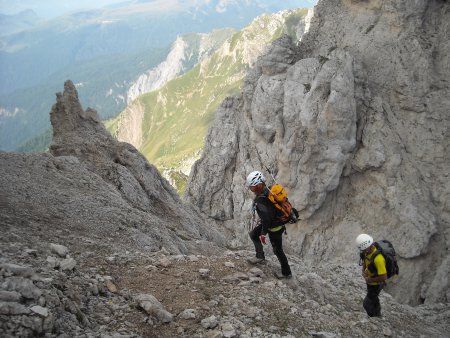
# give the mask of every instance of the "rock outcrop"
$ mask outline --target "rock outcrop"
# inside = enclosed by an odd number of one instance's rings
[[[401,276],[388,288],[398,299],[411,304],[449,302],[449,270],[450,216],[449,153],[450,62],[448,56],[450,52],[450,4],[440,0],[414,2],[330,0],[318,2],[309,32],[298,43],[285,38],[275,42],[267,55],[261,57],[254,69],[248,76],[241,96],[226,99],[216,113],[216,120],[208,135],[203,155],[192,171],[186,198],[213,219],[235,232],[234,245],[241,245],[246,236],[244,230],[249,218],[252,197],[244,185],[246,175],[253,170],[269,168],[287,189],[291,200],[300,211],[300,222],[289,228],[289,250],[314,263],[326,261],[357,261],[353,239],[361,232],[371,233],[376,239],[387,238],[394,243],[400,258]]]
[[[83,242],[96,237],[107,246],[111,241],[120,246],[152,252],[164,247],[171,252],[187,253],[204,249],[214,250],[214,243],[221,243],[223,235],[207,225],[200,215],[182,202],[172,187],[144,157],[131,145],[116,141],[106,130],[93,109],[82,110],[73,82],[67,81],[64,86],[64,93],[57,94],[57,102],[52,108],[51,117],[54,133],[50,153],[29,155],[0,152],[2,197],[2,223],[6,230],[10,227],[20,229],[24,236],[43,227],[56,229],[46,240],[57,240],[59,231],[65,238],[63,244],[68,245],[74,240]],[[8,240],[7,230],[4,240]]]

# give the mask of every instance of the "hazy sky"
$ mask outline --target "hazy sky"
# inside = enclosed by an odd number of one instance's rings
[[[48,18],[56,16],[79,9],[90,9],[103,7],[115,3],[124,2],[124,0],[0,0],[0,12],[4,14],[15,14],[26,9],[32,9],[40,16],[44,18]]]
[[[48,19],[74,10],[100,8],[111,4],[130,1],[131,0],[0,0],[0,13],[12,15],[26,9],[33,9],[40,17]],[[174,5],[178,2],[199,4],[212,1],[210,0],[153,0],[155,6],[158,6],[158,3],[167,8],[168,5]],[[299,4],[299,6],[312,7],[318,0],[278,0],[285,2],[287,8],[294,4]],[[220,0],[217,10],[223,10],[228,3],[247,1],[245,0]],[[266,0],[257,0],[263,6]]]

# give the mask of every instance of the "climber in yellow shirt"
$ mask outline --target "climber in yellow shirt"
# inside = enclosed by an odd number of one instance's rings
[[[374,244],[373,238],[366,234],[360,234],[356,239],[356,243],[360,251],[361,257],[363,261],[362,268],[362,275],[366,282],[367,286],[367,294],[363,302],[363,306],[367,313],[371,317],[381,317],[381,307],[379,299],[379,295],[384,286],[387,279],[387,272],[385,259],[381,253],[376,253],[377,249]]]

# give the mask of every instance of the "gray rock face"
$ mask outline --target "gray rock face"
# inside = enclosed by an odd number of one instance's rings
[[[244,186],[246,174],[255,169],[263,170],[268,178],[267,167],[274,173],[278,182],[286,186],[291,200],[300,212],[300,222],[288,228],[287,250],[312,261],[357,261],[354,240],[360,232],[370,233],[376,239],[389,238],[394,244],[400,257],[401,276],[389,289],[399,300],[413,304],[433,302],[448,302],[449,287],[448,274],[449,269],[450,215],[449,155],[450,63],[448,56],[450,52],[450,7],[446,1],[417,1],[412,4],[395,1],[361,1],[332,0],[319,1],[308,32],[298,44],[284,39],[276,41],[267,55],[260,58],[256,66],[248,76],[241,96],[225,100],[216,113],[216,120],[207,138],[203,155],[192,171],[185,199],[234,233],[232,244],[237,246],[248,242],[245,228],[249,221],[252,195]]]

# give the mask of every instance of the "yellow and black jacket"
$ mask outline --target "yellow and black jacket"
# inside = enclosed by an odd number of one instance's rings
[[[386,262],[385,259],[381,253],[376,254],[375,258],[372,256],[376,253],[377,249],[374,245],[372,251],[364,256],[364,260],[363,262],[365,269],[368,273],[370,277],[382,275],[387,274],[386,266]],[[376,282],[372,283],[367,283],[370,285],[377,285],[382,284],[379,282]]]

